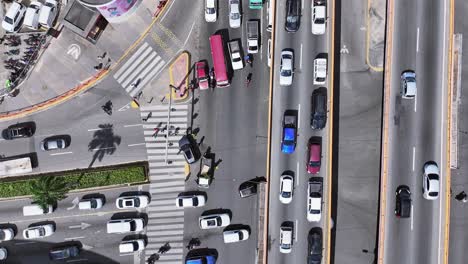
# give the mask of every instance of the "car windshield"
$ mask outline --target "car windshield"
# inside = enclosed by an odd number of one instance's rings
[[[291,192],[284,191],[283,190],[282,195],[283,198],[287,198],[291,197]]]
[[[207,226],[216,226],[216,221],[217,217],[210,219],[207,220]]]
[[[234,20],[238,20],[240,17],[241,16],[237,13],[232,13],[231,15],[231,19]]]
[[[13,19],[9,17],[5,16],[4,21],[7,23],[12,25],[13,23]]]
[[[198,199],[194,197],[194,198],[191,199],[192,201],[193,206],[198,206]]]
[[[437,197],[438,196],[438,192],[429,192],[429,196],[433,197]]]
[[[135,221],[130,221],[129,225],[130,223],[130,230],[136,230],[136,225]]]
[[[286,77],[291,76],[291,71],[289,70],[284,70],[284,68],[281,72],[281,76],[285,76]]]
[[[92,200],[90,201],[91,207],[92,208],[96,208],[97,207],[97,203],[96,200]]]
[[[38,228],[37,231],[38,229],[39,236],[44,236],[45,234],[45,229],[43,228]]]
[[[436,174],[429,174],[428,177],[430,180],[438,180],[439,178],[440,177]]]
[[[322,18],[316,18],[315,21],[316,24],[324,24],[325,22],[326,21]]]
[[[215,9],[213,8],[206,8],[206,13],[209,14],[215,14]]]
[[[320,214],[320,210],[317,210],[313,209],[309,211],[311,212],[309,213],[314,214]]]
[[[321,164],[318,162],[310,161],[309,164],[309,166],[313,167],[317,167]]]
[[[298,19],[298,16],[287,16],[287,22],[290,23],[296,23]]]

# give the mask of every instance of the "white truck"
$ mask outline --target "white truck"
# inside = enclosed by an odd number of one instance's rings
[[[314,61],[314,75],[313,84],[316,85],[321,85],[325,84],[326,79],[327,75],[327,59],[325,58],[316,58]]]
[[[311,177],[308,184],[308,194],[307,201],[308,199],[307,208],[307,220],[310,222],[319,222],[321,218],[322,208],[323,183],[323,177]]]
[[[259,28],[258,21],[256,20],[249,20],[247,23],[247,39],[248,53],[258,53],[259,47]]]
[[[32,172],[32,168],[31,159],[28,157],[23,157],[25,158],[21,158],[6,160],[0,161],[0,177],[12,176],[16,175],[25,174]]]
[[[241,53],[239,42],[238,40],[234,40],[229,42],[228,43],[228,47],[230,55],[232,66],[233,70],[239,70],[243,68],[244,67],[243,60]]]

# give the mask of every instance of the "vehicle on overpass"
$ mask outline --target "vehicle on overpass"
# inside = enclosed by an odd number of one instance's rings
[[[325,34],[326,28],[326,1],[322,0],[313,0],[312,5],[312,34],[316,35],[320,35]]]
[[[32,165],[30,157],[24,157],[20,158],[12,159],[0,161],[0,177],[7,176],[12,176],[16,175],[25,174],[32,172]]]
[[[284,114],[283,121],[282,141],[281,142],[281,151],[286,154],[290,154],[294,152],[296,146],[297,138],[297,115],[296,115],[290,111],[286,111]]]
[[[225,57],[223,45],[223,40],[221,35],[213,35],[209,38],[214,71],[214,75],[216,82],[216,88],[224,88],[230,86],[230,81],[228,76]]]
[[[323,183],[323,178],[319,177],[310,177],[308,185],[308,191],[307,214],[307,220],[310,222],[319,222],[321,218],[322,208]]]
[[[310,230],[308,237],[308,264],[321,264],[322,257],[323,243],[323,236],[322,229],[319,227],[315,227]]]
[[[195,256],[187,257],[185,264],[216,264],[216,257],[212,255],[204,255],[202,256]]]
[[[411,194],[410,189],[408,186],[404,185],[399,185],[396,190],[395,209],[395,215],[399,218],[409,218],[411,215]]]
[[[244,66],[242,57],[241,53],[241,49],[238,40],[234,40],[229,42],[228,43],[228,47],[233,70],[239,70],[243,68]]]
[[[314,61],[314,75],[313,84],[316,85],[321,85],[325,84],[327,73],[327,59],[325,58],[316,58]]]
[[[249,0],[249,8],[252,9],[261,9],[263,4],[263,0]]]
[[[416,95],[417,88],[416,83],[416,76],[415,72],[411,70],[407,70],[402,73],[401,78],[401,85],[400,83],[401,91],[401,95],[403,99],[413,99]]]
[[[247,23],[247,39],[248,53],[258,53],[259,47],[259,28],[258,21],[256,20],[249,20]]]

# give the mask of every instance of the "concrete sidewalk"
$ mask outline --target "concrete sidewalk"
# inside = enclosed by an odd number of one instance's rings
[[[153,21],[153,16],[157,10],[159,0],[142,0],[137,3],[138,7],[128,20],[119,24],[108,24],[106,28],[95,45],[75,34],[68,29],[61,26],[61,32],[58,38],[52,40],[47,48],[39,59],[27,80],[23,82],[19,88],[20,92],[16,97],[6,98],[0,106],[0,113],[11,112],[20,109],[25,109],[49,100],[66,93],[73,89],[80,89],[81,85],[92,77],[103,73],[95,71],[94,66],[102,62],[105,66],[109,58],[112,65],[128,52],[128,50],[146,31]],[[77,50],[79,54],[76,60],[70,54]],[[97,57],[106,52],[107,56],[100,61]]]

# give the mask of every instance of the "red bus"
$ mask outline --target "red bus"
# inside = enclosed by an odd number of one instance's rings
[[[223,41],[221,35],[212,35],[209,40],[210,40],[210,44],[213,64],[214,68],[214,72],[216,81],[216,87],[221,88],[228,87],[230,84],[228,76],[223,46]]]

